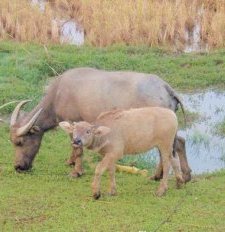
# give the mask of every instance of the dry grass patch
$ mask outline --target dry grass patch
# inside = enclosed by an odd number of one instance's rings
[[[196,23],[201,24],[200,33],[201,41],[208,44],[210,48],[224,46],[225,36],[225,1],[217,0],[125,0],[127,1],[117,0],[112,1],[106,0],[88,0],[84,1],[78,0],[51,0],[45,2],[45,10],[41,11],[37,5],[32,4],[27,0],[17,0],[10,2],[7,0],[1,0],[0,5],[0,38],[10,37],[20,41],[35,41],[43,43],[60,41],[60,23],[56,23],[53,19],[74,20],[84,27],[87,43],[99,46],[107,46],[115,43],[136,44],[145,44],[152,46],[164,45],[182,49],[187,39],[187,33],[191,34]]]

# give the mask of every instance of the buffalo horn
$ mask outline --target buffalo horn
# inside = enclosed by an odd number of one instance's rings
[[[28,123],[21,127],[17,129],[17,133],[16,131],[17,136],[21,136],[26,134],[31,128],[37,119],[40,114],[42,110],[42,109],[43,108],[39,109],[29,121]]]
[[[19,112],[21,107],[28,102],[32,101],[30,100],[23,100],[25,101],[21,101],[15,108],[13,112],[11,117],[10,126],[11,126],[15,125]]]
[[[0,110],[1,109],[7,106],[8,105],[19,102],[16,100],[17,101],[13,101],[3,104],[4,105],[0,106]]]

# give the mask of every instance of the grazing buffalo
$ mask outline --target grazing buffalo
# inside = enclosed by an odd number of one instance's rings
[[[126,109],[153,106],[159,106],[171,109],[175,112],[180,104],[183,110],[182,103],[174,90],[164,81],[155,75],[133,72],[112,72],[88,68],[75,68],[65,72],[53,81],[48,88],[45,95],[36,107],[28,114],[19,117],[19,113],[22,106],[29,101],[23,101],[18,104],[12,114],[10,128],[11,140],[15,147],[15,169],[18,171],[28,170],[32,167],[32,163],[39,149],[43,134],[47,131],[57,126],[60,121],[79,121],[83,120],[89,122],[94,121],[100,113],[116,109]],[[191,171],[188,165],[185,148],[185,140],[178,136],[177,150],[179,157],[184,180],[188,182],[191,178]],[[82,150],[77,151],[77,149],[73,148],[72,156],[75,160],[75,168],[72,174],[74,176],[82,175]],[[160,165],[157,174],[154,178],[159,180],[162,176],[162,170],[160,170]]]
[[[124,154],[135,154],[145,152],[154,147],[159,149],[162,164],[163,176],[156,194],[158,196],[162,196],[168,188],[168,177],[171,164],[174,170],[178,185],[184,182],[180,170],[180,166],[179,162],[172,162],[176,157],[175,147],[176,141],[176,136],[178,125],[177,118],[174,112],[169,109],[158,107],[148,107],[143,108],[131,109],[126,111],[116,110],[103,113],[99,116],[93,124],[81,121],[81,122],[71,124],[65,121],[59,123],[60,127],[70,134],[72,133],[72,143],[75,148],[84,146],[88,149],[98,152],[103,156],[102,160],[96,167],[94,180],[92,185],[93,191],[93,197],[97,200],[100,196],[100,186],[101,176],[105,170],[109,170],[110,182],[110,195],[116,195],[115,169],[116,161],[122,158]]]

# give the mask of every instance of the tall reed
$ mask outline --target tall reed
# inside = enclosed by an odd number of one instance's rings
[[[12,38],[21,41],[35,41],[43,43],[60,41],[60,28],[58,22],[51,20],[56,19],[75,20],[84,28],[87,43],[97,46],[107,46],[115,43],[134,44],[146,44],[150,46],[166,45],[173,47],[183,47],[187,39],[187,35],[192,33],[197,22],[200,26],[200,37],[202,43],[207,43],[210,48],[225,46],[225,0],[125,0],[52,0],[46,1],[45,8],[43,12],[27,0],[0,0],[0,38]]]

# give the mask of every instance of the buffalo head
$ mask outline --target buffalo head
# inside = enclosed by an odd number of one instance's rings
[[[12,143],[13,143],[15,150],[15,161],[14,166],[17,172],[28,170],[32,167],[32,162],[35,156],[38,151],[40,146],[43,133],[40,127],[38,127],[35,123],[40,114],[42,110],[42,109],[37,110],[33,115],[29,117],[29,115],[18,119],[19,112],[21,107],[28,102],[30,101],[28,100],[19,103],[14,110],[11,117],[10,126],[10,138]]]

